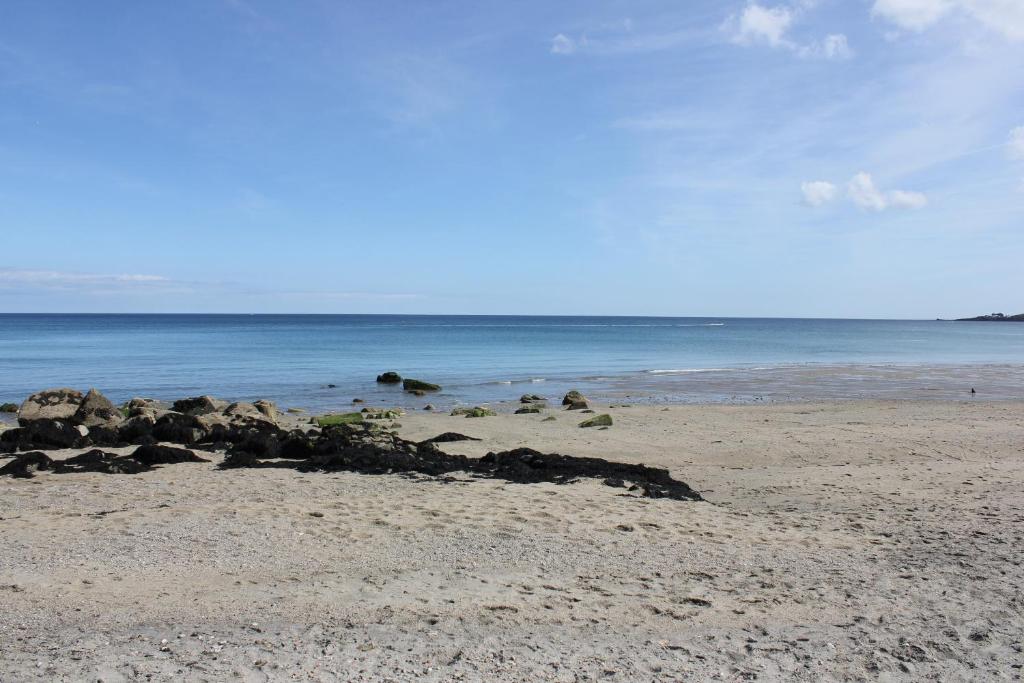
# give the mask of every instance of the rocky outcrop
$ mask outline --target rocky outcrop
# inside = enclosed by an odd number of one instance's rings
[[[443,388],[439,385],[424,381],[415,379],[403,379],[403,389],[407,391],[414,392],[440,391]]]
[[[124,419],[124,415],[116,406],[93,387],[85,396],[71,420],[74,424],[80,424],[89,428],[100,427],[116,428]]]
[[[388,371],[377,376],[376,382],[384,384],[395,384],[402,383],[403,379],[397,372],[392,371]]]
[[[1000,322],[1024,322],[1024,313],[1013,315],[1006,315],[1002,313],[993,313],[986,315],[978,316],[971,318],[967,318],[957,319],[957,321],[977,321]]]
[[[41,391],[31,395],[22,404],[18,413],[19,424],[24,425],[34,420],[45,419],[56,419],[67,420],[73,418],[83,399],[81,392],[68,388],[55,388]]]

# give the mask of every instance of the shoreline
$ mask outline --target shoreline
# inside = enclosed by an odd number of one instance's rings
[[[972,363],[864,363],[853,364],[809,363],[711,368],[661,369],[575,376],[455,382],[442,378],[443,389],[420,397],[369,379],[347,384],[278,388],[268,384],[264,393],[217,391],[217,387],[189,387],[189,391],[149,391],[145,389],[108,391],[106,387],[95,387],[119,404],[138,396],[169,402],[186,396],[211,395],[230,401],[271,400],[284,408],[299,408],[311,414],[341,412],[357,398],[369,405],[415,410],[429,403],[442,410],[469,405],[513,405],[521,394],[539,394],[554,400],[574,388],[601,402],[658,405],[744,405],[764,403],[779,404],[855,400],[984,400],[1011,401],[1024,399],[1024,364],[978,362]],[[21,402],[26,396],[44,387],[33,387],[19,395],[12,389],[0,389],[0,401]],[[83,391],[93,385],[74,387]]]

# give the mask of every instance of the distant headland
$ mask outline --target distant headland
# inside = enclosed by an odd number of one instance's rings
[[[1024,322],[1024,313],[1008,316],[1002,313],[991,313],[993,314],[984,315],[968,318],[955,319],[958,321],[982,321],[1005,322]]]

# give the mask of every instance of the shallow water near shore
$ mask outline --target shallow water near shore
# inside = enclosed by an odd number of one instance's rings
[[[735,402],[808,400],[838,398],[967,398],[973,386],[986,400],[1024,397],[1024,324],[917,321],[600,317],[297,315],[0,315],[0,401],[19,401],[31,392],[50,386],[97,387],[117,402],[138,395],[167,399],[209,392],[230,399],[270,398],[282,404],[317,410],[340,409],[356,396],[371,402],[417,407],[428,401],[438,406],[511,400],[526,392],[554,396],[576,387],[595,397],[638,402]],[[440,383],[445,391],[427,398],[413,397],[396,388],[377,385],[373,378],[385,369]]]

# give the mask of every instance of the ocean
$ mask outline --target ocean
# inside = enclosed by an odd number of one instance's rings
[[[49,387],[97,388],[117,402],[137,395],[167,400],[204,393],[240,401],[266,397],[284,406],[320,411],[345,409],[356,396],[371,404],[420,407],[428,401],[439,407],[511,400],[526,392],[555,397],[574,387],[595,398],[626,402],[737,402],[808,400],[830,398],[968,398],[972,386],[980,399],[1024,399],[1024,324],[1006,323],[869,320],[601,317],[337,315],[174,315],[4,314],[0,316],[0,401],[19,402],[34,391]],[[444,385],[444,391],[425,399],[406,395],[399,388],[376,385],[375,376],[386,370]]]

